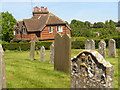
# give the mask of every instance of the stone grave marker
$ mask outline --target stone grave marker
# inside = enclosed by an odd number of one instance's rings
[[[54,45],[52,45],[54,44],[50,45],[50,63],[53,64],[54,64]]]
[[[45,61],[45,47],[43,45],[40,50],[40,61],[43,62]]]
[[[35,41],[31,41],[30,54],[30,60],[34,60],[34,56],[35,48]]]
[[[6,88],[6,79],[5,66],[4,57],[4,53],[1,43],[0,46],[0,90],[3,88]]]
[[[105,60],[102,55],[97,52],[98,51],[92,50],[83,50],[83,51],[73,58],[72,57],[71,63],[72,61],[71,76],[71,88],[112,88],[113,86],[113,74],[114,72],[113,67],[109,62],[105,61]]]
[[[90,43],[91,49],[90,47],[91,50],[95,50],[95,41],[92,39],[91,38]]]
[[[98,45],[99,45],[98,53],[99,52],[105,59],[106,55],[106,42],[104,41],[100,41]]]
[[[61,71],[66,73],[70,73],[70,64],[71,50],[71,38],[68,34],[64,34],[62,37],[58,32],[55,37],[54,46],[54,69],[58,71]]]
[[[109,42],[109,56],[114,58],[116,55],[116,41],[114,39],[110,39]]]
[[[87,39],[85,42],[85,49],[87,50],[91,48],[90,41]]]
[[[88,40],[88,38],[85,42],[85,49],[88,50],[94,50],[95,48],[95,44],[94,40]]]

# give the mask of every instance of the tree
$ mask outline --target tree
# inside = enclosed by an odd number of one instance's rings
[[[116,26],[116,27],[120,27],[120,22],[119,20]]]
[[[96,22],[98,23],[94,23],[93,28],[103,28],[104,27],[104,23],[102,22]]]
[[[1,33],[2,37],[2,40],[5,41],[10,42],[10,40],[12,40],[14,36],[13,35],[13,27],[16,23],[16,19],[11,15],[13,14],[11,14],[7,11],[8,12],[3,12],[1,13],[2,21],[2,35]]]

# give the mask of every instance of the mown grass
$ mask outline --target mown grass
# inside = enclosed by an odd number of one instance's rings
[[[23,52],[17,51],[5,51],[5,55],[6,71],[7,84],[7,88],[70,88],[70,76],[69,74],[61,73],[63,72],[54,71],[54,65],[49,63],[49,59],[50,55],[49,54],[49,50],[46,50],[45,60],[47,61],[43,62],[40,62],[39,53],[38,55],[35,51],[35,59],[34,61],[30,61],[29,58],[29,51],[21,51]],[[118,58],[110,58],[107,56],[106,60],[111,62],[110,63],[114,66],[115,71],[114,76],[114,87],[117,88],[118,86]],[[71,57],[73,57],[79,53],[79,52],[83,50],[79,49],[73,49],[71,52]]]

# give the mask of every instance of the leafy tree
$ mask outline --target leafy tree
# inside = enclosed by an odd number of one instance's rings
[[[96,22],[98,23],[94,23],[93,28],[103,28],[104,27],[104,23],[102,22]]]
[[[11,14],[7,11],[8,12],[3,12],[1,13],[2,21],[2,35],[1,33],[2,37],[2,40],[5,41],[10,42],[10,40],[12,40],[14,36],[13,35],[13,27],[16,23],[16,21],[14,17],[11,15],[13,14]]]
[[[116,26],[116,27],[120,27],[120,22],[119,20]]]

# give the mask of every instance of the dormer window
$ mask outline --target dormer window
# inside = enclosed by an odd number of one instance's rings
[[[62,27],[63,26],[57,26],[57,32],[63,32]]]
[[[51,25],[49,28],[49,33],[52,33],[53,31],[53,27]]]

